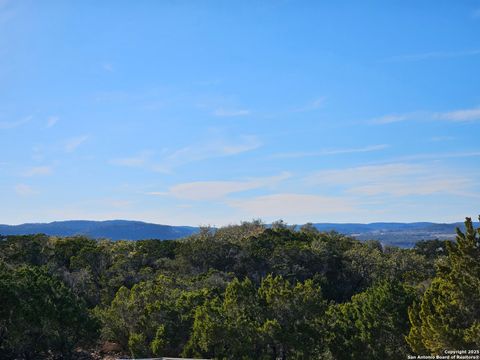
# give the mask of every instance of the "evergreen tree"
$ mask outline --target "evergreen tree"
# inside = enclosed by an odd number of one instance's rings
[[[466,232],[464,233],[457,229],[456,243],[447,243],[448,256],[445,262],[440,262],[437,268],[437,274],[423,296],[420,303],[411,307],[409,311],[410,320],[412,327],[407,340],[413,350],[419,353],[429,353],[438,354],[447,349],[476,349],[480,347],[480,241],[479,237],[480,229],[474,229],[471,219],[467,218],[465,222]]]
[[[407,310],[413,300],[413,292],[397,281],[385,281],[359,294],[353,296],[350,302],[332,305],[327,312],[328,331],[330,352],[334,359],[341,360],[372,359],[378,360],[389,359],[400,359],[405,358],[408,348],[404,338],[408,331],[408,323]]]
[[[48,353],[68,358],[71,356],[74,346],[95,339],[97,335],[97,325],[88,312],[83,301],[79,299],[61,282],[47,272],[44,268],[24,266],[14,269],[0,263],[0,358],[21,358],[25,359],[46,358]]]
[[[185,354],[205,356],[223,359],[300,359],[311,358],[323,350],[323,334],[320,321],[326,309],[326,303],[323,299],[320,288],[310,280],[294,285],[280,276],[267,275],[257,290],[248,278],[242,281],[235,279],[228,285],[222,301],[218,298],[208,301],[196,311],[193,331]]]

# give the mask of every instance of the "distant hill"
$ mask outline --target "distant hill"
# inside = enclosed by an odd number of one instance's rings
[[[411,247],[418,241],[422,240],[439,239],[455,239],[456,229],[458,226],[463,232],[464,228],[464,223],[433,223],[429,222],[399,223],[377,222],[368,224],[354,223],[337,224],[335,223],[319,223],[313,224],[319,231],[336,231],[340,233],[350,235],[360,240],[378,240],[385,244],[389,244],[404,247]]]
[[[114,240],[132,240],[155,239],[167,240],[168,239],[176,239],[188,236],[198,231],[197,227],[160,225],[138,221],[115,220],[107,221],[95,221],[74,220],[70,221],[60,221],[48,223],[33,223],[17,225],[0,225],[0,234],[5,235],[19,235],[39,233],[43,233],[52,236],[64,236],[83,235],[95,238],[108,238]]]
[[[161,225],[136,221],[118,220],[100,221],[71,220],[73,221],[60,221],[48,223],[33,223],[17,225],[0,225],[0,235],[19,235],[39,233],[55,236],[64,236],[83,235],[95,238],[108,238],[113,240],[172,239],[176,239],[192,235],[198,231],[198,227]],[[317,223],[313,224],[319,231],[336,231],[343,234],[350,235],[361,240],[378,240],[385,244],[390,244],[405,247],[412,247],[418,240],[437,239],[453,239],[455,235],[455,227],[465,228],[463,223],[454,223],[448,224],[424,222],[408,223],[396,223],[378,222],[369,224],[353,223]]]

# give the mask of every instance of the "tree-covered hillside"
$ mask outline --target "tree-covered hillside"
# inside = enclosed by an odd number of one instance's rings
[[[107,344],[124,357],[180,356],[227,359],[404,359],[409,354],[437,354],[446,349],[474,349],[480,347],[480,269],[479,232],[467,218],[465,235],[459,231],[456,242],[435,240],[420,242],[412,249],[384,247],[377,241],[362,242],[335,232],[320,232],[310,224],[298,229],[279,222],[269,228],[257,221],[217,229],[203,228],[199,233],[180,240],[100,241],[84,237],[4,236],[0,241],[0,359],[39,359],[98,358],[100,349]]]

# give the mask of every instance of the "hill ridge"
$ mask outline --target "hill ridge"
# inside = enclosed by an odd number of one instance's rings
[[[150,223],[138,220],[111,219],[113,220],[71,220],[55,221],[47,223],[27,223],[16,225],[0,225],[0,235],[23,235],[41,233],[52,236],[67,236],[82,235],[94,238],[108,238],[114,240],[141,240],[148,239],[173,240],[192,235],[198,231],[200,227],[190,226],[180,226]],[[313,223],[312,225],[320,231],[334,231],[355,237],[361,240],[378,240],[385,244],[390,244],[405,247],[412,247],[418,240],[439,239],[453,239],[455,235],[455,227],[463,228],[463,223],[458,222],[454,223],[416,222],[409,223],[400,222],[374,222],[370,223]]]

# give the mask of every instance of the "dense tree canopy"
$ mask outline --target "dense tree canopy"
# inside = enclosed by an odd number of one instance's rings
[[[295,227],[278,222],[269,227],[258,221],[218,229],[204,228],[196,235],[176,241],[123,241],[95,240],[80,236],[60,238],[41,235],[0,237],[0,358],[34,359],[77,356],[78,348],[94,352],[105,341],[114,342],[123,357],[156,356],[195,356],[228,359],[402,359],[408,354],[435,354],[445,349],[476,348],[480,347],[480,256],[478,231],[468,219],[465,234],[459,232],[456,242],[433,240],[419,242],[412,250],[385,246],[376,241],[362,242],[335,232],[319,232],[311,225]]]
[[[407,345],[404,340],[409,328],[407,310],[413,299],[413,292],[397,281],[391,282],[385,281],[374,286],[362,293],[353,296],[351,301],[330,307],[328,315],[329,323],[329,348],[333,356],[337,359],[360,359],[364,358],[373,359],[402,359],[408,351]]]
[[[431,353],[438,354],[447,349],[480,349],[480,236],[480,228],[474,229],[471,219],[467,218],[465,223],[466,233],[457,230],[457,243],[447,243],[448,257],[437,264],[437,274],[424,294],[419,303],[411,308],[410,315],[412,326],[409,336],[407,340],[414,350],[421,353]]]
[[[0,353],[4,356],[13,358],[19,356],[29,359],[44,356],[50,352],[62,354],[65,358],[70,356],[73,346],[83,341],[87,341],[96,337],[98,325],[94,319],[90,317],[83,300],[78,298],[60,281],[52,276],[43,268],[39,267],[23,266],[13,269],[4,264],[0,264],[0,328]]]

